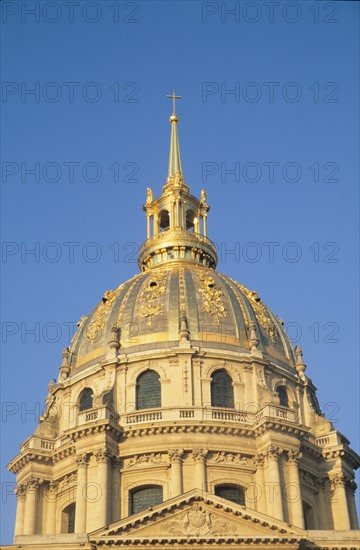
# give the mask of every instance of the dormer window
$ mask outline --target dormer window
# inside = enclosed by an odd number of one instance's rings
[[[221,369],[214,372],[211,377],[211,406],[215,407],[224,408],[234,408],[234,403],[233,388],[232,379],[224,369]]]
[[[90,388],[86,388],[81,392],[79,402],[79,412],[94,408],[93,407],[93,390]]]
[[[147,370],[140,375],[137,380],[136,389],[136,409],[139,410],[153,408],[157,408],[161,407],[161,387],[158,373],[152,370]]]
[[[285,407],[289,407],[289,402],[288,395],[287,391],[284,386],[280,386],[276,389],[279,399],[279,403],[280,405]]]

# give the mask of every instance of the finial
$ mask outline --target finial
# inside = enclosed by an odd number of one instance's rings
[[[173,100],[173,108],[172,115],[170,118],[170,122],[178,122],[178,118],[176,115],[176,99],[181,99],[182,96],[177,96],[174,90],[173,89],[172,95],[167,95],[166,98],[169,98]]]
[[[115,325],[113,325],[111,331],[111,337],[108,343],[109,347],[112,349],[117,350],[120,348],[119,335],[119,328]]]
[[[251,352],[256,351],[256,348],[257,350],[259,344],[259,340],[257,336],[256,329],[256,325],[255,321],[250,321],[249,326],[250,332],[249,343],[251,347]]]
[[[172,179],[177,178],[181,182],[183,182],[182,170],[179,141],[177,128],[177,124],[179,119],[176,113],[176,99],[180,99],[182,97],[176,95],[174,90],[172,94],[165,97],[172,99],[173,103],[173,112],[169,119],[171,124],[170,152],[169,156],[168,177],[168,184]]]
[[[59,368],[60,373],[59,377],[59,381],[62,382],[68,378],[68,375],[70,371],[69,362],[69,348],[65,348],[63,349],[62,358],[62,363],[60,369]]]
[[[297,357],[296,366],[296,370],[301,380],[305,381],[306,379],[304,372],[306,368],[306,366],[303,361],[303,356],[302,349],[299,345],[295,347],[295,352]]]
[[[181,341],[185,341],[189,340],[190,331],[188,330],[187,319],[185,312],[182,312],[180,318],[180,328],[179,333],[180,339]]]

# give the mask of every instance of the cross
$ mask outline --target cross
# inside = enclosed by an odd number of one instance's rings
[[[172,95],[167,95],[166,98],[172,98],[173,102],[173,114],[177,113],[176,112],[176,99],[181,99],[182,96],[179,96],[175,95],[175,91],[173,91]]]

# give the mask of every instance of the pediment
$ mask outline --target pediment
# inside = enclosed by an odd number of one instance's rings
[[[184,542],[190,539],[194,542],[217,543],[219,540],[237,543],[249,541],[286,542],[299,542],[306,537],[306,531],[288,525],[282,522],[213,495],[194,490],[156,506],[141,513],[124,519],[108,527],[89,534],[89,540],[96,544],[112,544],[116,541],[120,541],[125,544],[135,544],[163,542]]]

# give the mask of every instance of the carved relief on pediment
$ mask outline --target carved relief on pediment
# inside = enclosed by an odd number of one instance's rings
[[[237,530],[236,525],[226,521],[220,518],[216,518],[212,513],[198,505],[194,505],[192,509],[187,510],[183,513],[175,520],[171,520],[163,524],[164,531],[175,535],[184,535],[199,536],[211,534],[216,535],[236,533]]]

